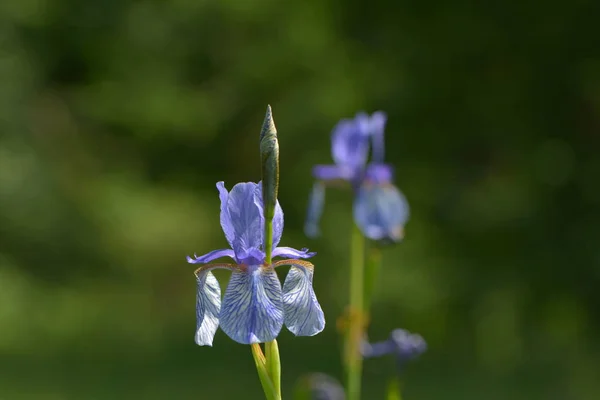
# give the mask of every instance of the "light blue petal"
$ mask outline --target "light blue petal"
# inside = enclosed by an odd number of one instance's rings
[[[198,257],[195,254],[193,258],[188,256],[187,259],[188,263],[194,264],[207,263],[219,258],[224,257],[229,257],[235,260],[235,254],[233,250],[229,249],[218,249],[220,250],[215,250],[203,255]]]
[[[285,324],[288,329],[297,336],[312,336],[317,334],[323,330],[325,325],[325,320],[323,312],[314,292],[312,285],[314,267],[309,262],[297,260],[284,260],[276,265],[291,265],[283,286],[283,300],[284,306]]]
[[[309,252],[307,248],[304,248],[300,250],[295,249],[290,247],[278,247],[273,250],[272,257],[281,257],[295,259],[299,259],[299,258],[303,259],[310,258],[316,255],[316,252]]]
[[[197,284],[196,314],[197,320],[197,324],[195,338],[195,342],[201,346],[212,346],[213,339],[219,324],[219,315],[221,307],[221,292],[219,284],[217,280],[211,272],[207,269],[196,274]]]
[[[382,185],[376,185],[368,184],[361,187],[355,200],[354,205],[354,218],[357,224],[365,236],[373,240],[381,240],[388,239],[394,241],[398,241],[402,239],[403,235],[403,228],[409,216],[409,207],[406,199],[395,186],[390,184]]]
[[[307,212],[307,216],[304,227],[304,231],[307,236],[313,238],[319,236],[320,234],[319,222],[323,212],[325,197],[325,188],[324,184],[320,182],[316,182],[313,187],[309,200],[309,203]]]
[[[223,300],[223,305],[220,315],[221,328],[229,337],[238,342],[243,344],[262,343],[270,341],[277,337],[283,324],[283,311],[281,285],[275,271],[271,268],[265,268],[257,266],[250,266],[244,270],[237,270],[233,272]]]
[[[227,190],[224,185],[224,181],[219,181],[216,186],[219,192],[220,203],[220,222],[222,229],[229,244],[233,249],[233,242],[235,238],[235,233],[233,225],[231,221],[231,217],[228,208],[228,202],[229,194]]]
[[[227,202],[227,206],[234,234],[231,244],[236,255],[239,259],[241,255],[248,253],[252,249],[261,249],[264,226],[264,220],[262,212],[262,208],[257,207],[255,200],[256,183],[249,182],[236,184],[229,193]],[[237,260],[241,262],[244,260]]]

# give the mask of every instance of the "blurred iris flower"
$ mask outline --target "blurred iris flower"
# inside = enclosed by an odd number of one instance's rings
[[[237,183],[229,193],[222,182],[218,182],[217,187],[221,201],[220,222],[226,238],[232,248],[212,251],[202,256],[186,259],[193,264],[204,264],[222,257],[231,257],[235,264],[216,263],[203,265],[195,271],[198,286],[196,307],[197,325],[195,340],[197,344],[211,346],[218,326],[232,339],[243,344],[262,343],[274,340],[278,335],[284,323],[291,332],[298,336],[312,336],[322,331],[325,324],[324,315],[312,287],[313,264],[299,259],[309,258],[316,255],[306,249],[298,250],[287,247],[277,247],[283,231],[283,211],[277,201],[273,223],[273,257],[289,258],[266,265],[264,247],[264,221],[261,183]],[[221,301],[220,285],[211,271],[218,268],[229,269],[232,273],[225,295]],[[291,266],[282,288],[274,268],[283,265]]]
[[[299,398],[307,398],[311,400],[345,400],[346,397],[343,388],[339,382],[331,376],[321,373],[313,373],[303,379],[303,383],[306,388],[302,388],[307,394],[307,396],[296,396]]]
[[[375,112],[370,116],[364,113],[357,114],[355,118],[341,120],[334,128],[332,134],[332,155],[335,165],[316,165],[313,170],[313,175],[318,181],[314,184],[309,203],[305,232],[310,238],[319,235],[318,224],[323,210],[325,195],[325,186],[342,181],[350,184],[354,192],[354,201],[353,212],[355,221],[365,236],[373,240],[398,242],[403,236],[403,227],[408,219],[409,213],[408,203],[403,195],[393,184],[393,168],[384,162],[384,130],[387,116],[382,112]],[[371,161],[367,164],[370,150],[371,148]]]
[[[416,358],[422,354],[427,350],[427,345],[424,339],[420,335],[411,333],[403,329],[395,329],[387,340],[374,343],[363,342],[361,350],[363,357],[368,358],[378,357],[388,355],[394,355],[399,370],[400,372],[407,362]]]

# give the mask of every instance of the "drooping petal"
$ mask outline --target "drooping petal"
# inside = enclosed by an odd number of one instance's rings
[[[290,265],[291,267],[286,277],[283,287],[283,303],[285,318],[285,324],[288,329],[297,336],[314,336],[323,330],[325,325],[325,320],[323,312],[314,292],[312,285],[314,266],[310,263],[306,261],[296,260],[283,260],[273,264],[275,267],[285,265]]]
[[[284,321],[281,286],[276,274],[272,268],[265,268],[257,266],[249,266],[246,270],[234,271],[230,279],[223,301],[220,317],[221,328],[229,337],[238,342],[244,344],[261,343],[270,341],[276,338],[280,331]]]
[[[379,163],[383,162],[384,158],[384,152],[385,148],[384,141],[384,133],[387,117],[385,113],[381,111],[377,111],[371,115],[370,122],[370,132],[372,140],[372,161]]]
[[[275,207],[273,221],[273,250],[279,243],[283,232],[284,222],[284,218],[283,211],[278,200],[277,201]],[[262,199],[262,181],[258,181],[257,188],[256,187],[254,200],[262,215],[264,216],[264,213]]]
[[[317,182],[314,185],[309,199],[309,203],[307,212],[307,216],[304,227],[305,234],[309,237],[316,237],[320,235],[319,222],[323,211],[325,199],[325,187],[323,183]],[[298,258],[294,256],[289,256],[289,258]]]
[[[257,207],[255,200],[256,183],[250,182],[236,184],[229,193],[227,201],[227,207],[234,237],[231,243],[239,262],[243,261],[239,258],[252,249],[260,249],[262,244],[264,221],[261,208]]]
[[[396,242],[402,239],[404,225],[408,219],[409,213],[409,208],[407,200],[397,188],[391,184],[383,185],[365,184],[359,190],[354,202],[354,218],[357,224],[365,236],[373,240],[389,240]]]
[[[220,250],[215,250],[203,255],[198,257],[195,254],[193,258],[188,256],[187,259],[188,263],[194,264],[207,263],[219,258],[224,257],[229,257],[235,260],[235,254],[233,250],[229,249],[218,249]]]
[[[296,259],[300,258],[303,259],[310,258],[316,255],[316,252],[309,252],[307,248],[302,248],[304,249],[299,250],[289,247],[278,247],[273,250],[272,257],[280,257]]]
[[[195,273],[197,284],[196,311],[197,323],[195,338],[196,343],[201,346],[212,346],[213,339],[219,324],[219,316],[221,308],[221,290],[218,282],[210,270],[217,268],[233,269],[236,266],[228,264],[217,264],[213,265],[209,265],[199,268]]]
[[[337,165],[355,168],[364,166],[367,160],[368,155],[369,141],[368,131],[365,131],[363,124],[356,120],[343,119],[334,127],[332,135],[332,155],[333,159]]]
[[[233,242],[235,237],[235,233],[233,225],[231,221],[231,217],[227,206],[229,194],[227,190],[224,185],[224,181],[219,181],[216,186],[219,192],[220,203],[220,223],[223,231],[227,240],[231,247],[233,247]]]

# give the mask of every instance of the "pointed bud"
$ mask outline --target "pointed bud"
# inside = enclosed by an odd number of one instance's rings
[[[270,263],[271,259],[272,241],[272,222],[274,215],[277,199],[279,180],[279,147],[277,138],[277,134],[272,115],[271,108],[269,104],[260,135],[260,143],[261,163],[263,204],[265,223],[265,239],[264,248],[266,255],[266,262]]]

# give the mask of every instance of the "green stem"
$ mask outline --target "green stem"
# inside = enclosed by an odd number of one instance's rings
[[[361,232],[357,226],[352,229],[351,250],[350,283],[350,299],[348,321],[349,326],[346,332],[345,352],[347,396],[349,400],[360,400],[362,367],[362,356],[360,352],[361,341],[363,337],[364,323],[364,247],[365,241]]]
[[[278,396],[278,398],[281,398],[281,366],[278,345],[276,340],[265,343],[265,347],[266,367],[272,382],[274,391]]]
[[[273,226],[272,217],[270,218],[266,217],[265,220],[265,232],[264,230],[265,238],[265,244],[264,248],[265,252],[265,264],[270,265],[272,261],[272,254],[273,232]]]
[[[274,388],[268,373],[266,366],[266,360],[264,355],[260,347],[260,345],[255,343],[251,345],[252,354],[253,356],[259,377],[265,396],[267,400],[281,400],[281,397],[277,395]]]
[[[402,399],[400,387],[400,383],[398,378],[393,378],[389,383],[386,398],[386,400],[400,400]]]
[[[365,295],[364,302],[364,309],[368,315],[371,307],[373,295],[381,267],[381,251],[377,246],[372,245],[369,249],[366,263],[365,280],[365,286],[364,291]]]

